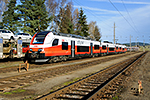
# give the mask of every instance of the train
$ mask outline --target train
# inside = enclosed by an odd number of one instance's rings
[[[115,54],[123,53],[127,52],[127,47],[124,45],[118,44],[114,44],[107,41],[102,42],[96,41],[90,38],[81,36],[79,35],[72,34],[58,33],[50,31],[41,31],[43,32],[36,33],[33,37],[30,43],[29,50],[26,54],[25,59],[29,61],[30,62],[50,62],[65,61],[68,59],[86,57],[94,57],[102,55]]]

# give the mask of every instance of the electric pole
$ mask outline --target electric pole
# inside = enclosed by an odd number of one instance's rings
[[[115,27],[116,29],[115,25],[115,21],[114,24],[114,45],[115,43]]]
[[[130,53],[131,51],[131,34],[130,36]]]

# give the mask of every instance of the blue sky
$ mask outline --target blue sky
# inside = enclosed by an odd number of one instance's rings
[[[131,41],[134,42],[141,42],[145,41],[145,43],[150,43],[150,1],[148,0],[72,0],[73,2],[74,8],[81,8],[83,9],[85,14],[86,14],[88,23],[91,21],[96,21],[97,23],[97,24],[101,30],[102,36],[102,40],[108,40],[112,42],[113,42],[113,37],[114,31],[113,27],[115,22],[116,27],[115,30],[116,35],[117,43],[125,43],[130,42],[130,34],[131,36]]]

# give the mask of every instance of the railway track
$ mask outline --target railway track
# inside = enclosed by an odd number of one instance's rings
[[[91,59],[92,58],[86,58],[84,59],[80,59],[74,60],[63,62],[54,63],[48,64],[43,64],[45,63],[41,64],[30,64],[30,69],[39,68],[49,66],[57,65],[61,64],[65,64],[69,62],[69,63],[74,62],[78,62],[79,60],[82,61],[87,59]],[[0,73],[4,73],[8,72],[17,71],[19,64],[19,62],[16,66],[8,67],[0,68]],[[131,55],[136,53],[134,52],[130,53],[122,54],[115,55],[115,57],[107,56],[107,57],[111,59],[115,59],[123,56],[126,56]],[[4,64],[2,65],[6,66],[6,63],[8,62],[2,63],[1,61],[0,65]],[[92,59],[93,60],[99,58],[97,57],[93,58]],[[9,64],[9,65],[13,63],[13,62],[7,64]],[[16,61],[14,62],[18,62],[20,61]],[[100,59],[102,58],[101,56]],[[104,57],[106,57],[105,55]]]
[[[48,78],[54,77],[58,75],[64,74],[68,72],[75,71],[73,70],[81,69],[86,67],[95,65],[99,64],[103,62],[110,61],[112,59],[118,59],[118,57],[114,56],[109,58],[103,59],[99,59],[86,62],[73,64],[65,65],[58,67],[51,68],[38,71],[32,72],[30,72],[14,76],[2,78],[0,80],[0,92],[5,92],[17,89],[23,87],[27,85],[31,85],[36,83],[39,82],[40,82]],[[120,56],[122,56],[121,54]]]
[[[125,77],[125,75],[129,72],[126,70],[131,69],[129,70],[133,69],[134,66],[140,62],[142,58],[143,58],[146,53],[142,53],[144,54],[138,55],[136,56],[126,60],[114,65],[115,66],[110,66],[110,67],[96,73],[78,81],[74,83],[70,84],[70,85],[58,90],[48,94],[42,96],[36,99],[39,100],[75,100],[95,100],[106,99],[110,99],[118,92],[118,88],[121,86],[122,82]]]

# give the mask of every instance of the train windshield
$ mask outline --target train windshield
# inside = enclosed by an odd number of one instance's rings
[[[37,33],[35,37],[34,36],[33,44],[43,44],[44,42],[44,40],[46,36],[50,31],[43,31],[45,32],[41,32]]]

